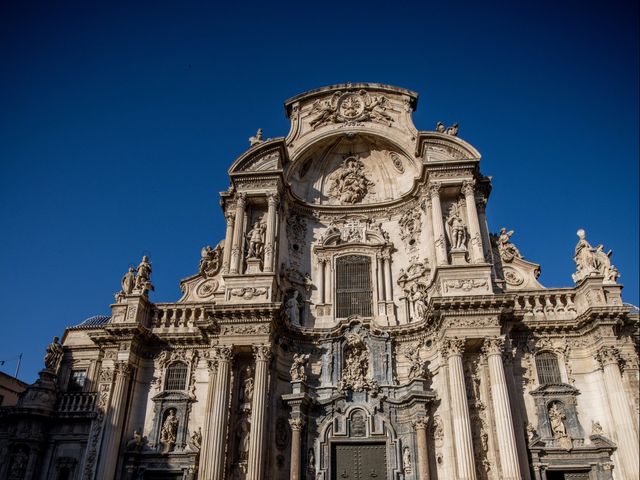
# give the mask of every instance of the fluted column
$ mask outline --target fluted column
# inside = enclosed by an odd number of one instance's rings
[[[318,294],[319,304],[326,304],[325,297],[325,272],[324,274],[326,260],[323,257],[318,260]]]
[[[264,426],[265,420],[268,389],[268,374],[269,362],[271,358],[271,348],[267,345],[258,345],[253,347],[256,364],[254,386],[254,394],[252,403],[251,424],[248,464],[247,480],[263,480],[263,469],[265,452],[270,450],[264,445]]]
[[[289,422],[292,432],[291,448],[290,467],[290,480],[300,480],[301,476],[300,474],[301,468],[301,432],[305,422],[299,418],[291,418]]]
[[[393,300],[392,274],[391,267],[391,254],[387,253],[384,257],[385,271],[385,284],[386,302],[392,302]]]
[[[452,420],[454,432],[454,438],[456,455],[457,475],[458,480],[476,480],[472,437],[464,377],[462,357],[464,346],[464,340],[455,338],[453,339],[445,339],[442,351],[443,356],[448,359]]]
[[[416,433],[418,456],[417,462],[418,468],[418,473],[417,480],[429,480],[430,478],[428,457],[427,438],[427,418],[421,418],[412,423]]]
[[[639,468],[639,457],[638,453],[639,447],[638,438],[633,426],[636,420],[630,416],[630,410],[620,372],[619,362],[620,358],[618,350],[612,346],[602,346],[597,354],[597,358],[603,371],[606,392],[614,425],[618,449],[618,458],[621,464],[622,478],[638,478]]]
[[[231,254],[231,258],[230,273],[235,274],[239,273],[241,256],[243,245],[243,235],[246,200],[246,194],[240,192],[237,196],[233,236],[233,240]]]
[[[111,401],[105,420],[104,434],[103,439],[96,478],[115,478],[115,473],[121,440],[124,418],[127,411],[126,404],[131,372],[131,366],[126,362],[116,362],[114,370],[115,379]]]
[[[266,226],[264,262],[263,271],[266,272],[273,272],[274,270],[275,247],[276,225],[276,213],[279,197],[276,193],[268,194],[268,196],[267,226]]]
[[[226,225],[225,242],[225,246],[223,252],[223,256],[222,273],[224,274],[229,273],[231,257],[233,239],[234,221],[234,216],[229,211],[226,215]]]
[[[215,382],[213,404],[213,410],[211,414],[209,426],[211,438],[209,445],[210,450],[206,455],[208,466],[201,460],[200,465],[204,465],[208,474],[200,476],[207,480],[224,480],[225,458],[225,451],[228,411],[228,400],[230,393],[230,374],[232,358],[232,347],[228,346],[214,347],[217,363],[217,372],[215,378]]]
[[[429,185],[429,193],[431,200],[432,221],[434,234],[434,240],[436,252],[436,261],[438,265],[445,265],[448,263],[447,259],[446,244],[440,197],[441,184],[436,182]]]
[[[521,478],[517,447],[505,375],[502,360],[502,353],[504,341],[501,337],[485,338],[483,350],[487,356],[489,369],[491,394],[495,419],[502,476],[504,480],[517,480]]]
[[[211,478],[212,448],[212,439],[214,431],[217,427],[216,423],[217,419],[214,418],[213,413],[215,406],[216,378],[217,374],[217,364],[216,351],[211,349],[208,362],[208,373],[209,373],[207,397],[205,407],[205,414],[202,443],[200,452],[199,471],[200,478]]]
[[[384,301],[386,297],[385,295],[384,278],[384,268],[382,255],[378,254],[377,257],[377,276],[376,274],[377,279],[378,299],[380,301]]]
[[[465,197],[465,201],[467,214],[467,220],[470,237],[470,248],[471,258],[473,263],[484,263],[485,261],[482,245],[481,233],[477,210],[475,199],[475,181],[471,180],[463,182],[462,190]]]

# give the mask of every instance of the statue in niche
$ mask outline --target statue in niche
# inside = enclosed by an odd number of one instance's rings
[[[250,431],[251,427],[248,412],[244,412],[239,421],[237,430],[238,442],[238,449],[239,457],[241,461],[246,461],[248,458],[249,447]]]
[[[247,258],[255,258],[262,259],[264,251],[265,233],[266,227],[263,222],[255,221],[253,228],[249,232],[247,236],[248,240],[248,249]]]
[[[55,372],[63,355],[63,348],[59,341],[58,337],[54,335],[52,342],[47,346],[45,355],[44,360],[46,370],[47,369]]]
[[[123,277],[121,281],[121,285],[122,289],[121,293],[125,295],[130,295],[135,287],[135,274],[136,270],[132,267],[130,267]]]
[[[574,259],[576,266],[576,273],[571,276],[576,283],[584,278],[590,276],[599,275],[605,277],[605,281],[612,283],[616,283],[619,273],[615,266],[612,265],[610,259],[612,251],[605,253],[603,245],[599,245],[594,249],[589,242],[585,239],[586,234],[583,229],[579,229],[577,233],[579,240],[575,248]]]
[[[497,235],[492,235],[502,262],[511,262],[515,258],[522,258],[521,254],[515,245],[512,243],[510,239],[513,234],[513,230],[507,232],[506,228],[502,227]]]
[[[254,373],[253,369],[249,364],[244,370],[244,375],[242,395],[242,402],[245,404],[251,404],[253,398],[254,386],[254,378],[253,380]]]
[[[402,459],[403,465],[403,470],[405,474],[410,474],[412,471],[412,466],[410,450],[408,446],[404,446],[403,451]]]
[[[449,239],[452,251],[465,251],[466,249],[467,236],[465,224],[460,213],[460,208],[458,204],[454,203],[450,207],[448,216],[446,222],[448,226]]]
[[[415,313],[418,319],[422,320],[426,318],[428,314],[428,310],[426,302],[427,292],[422,284],[415,284],[411,286],[410,293],[410,297],[412,301],[413,299]]]
[[[293,362],[290,370],[291,380],[292,382],[299,381],[306,381],[305,367],[311,355],[307,354],[294,354],[293,358]]]
[[[339,200],[344,203],[354,204],[362,201],[376,183],[369,180],[364,173],[364,165],[360,160],[355,157],[347,157],[344,161],[336,176],[334,178],[329,191],[330,196]]]
[[[176,415],[176,409],[170,409],[169,414],[166,418],[163,424],[160,437],[160,441],[164,446],[163,453],[167,453],[172,452],[174,448],[177,440],[177,429],[179,421]]]
[[[208,277],[212,277],[216,275],[220,269],[222,258],[222,248],[219,244],[215,249],[210,246],[202,247],[201,254],[201,259],[199,265],[199,273],[200,273]]]
[[[556,439],[559,447],[569,450],[573,447],[571,437],[567,434],[565,420],[566,420],[566,416],[562,408],[559,403],[553,403],[548,412],[550,423],[550,425],[554,439]]]
[[[287,316],[289,320],[292,325],[301,326],[300,317],[300,311],[299,292],[294,289],[290,296],[285,303],[285,311]]]
[[[151,282],[150,278],[152,271],[148,256],[144,255],[140,263],[137,268],[137,273],[135,281],[135,289],[140,290],[143,294],[149,291],[153,291],[154,288]]]

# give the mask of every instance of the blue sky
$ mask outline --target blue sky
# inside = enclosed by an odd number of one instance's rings
[[[0,303],[3,308],[0,360],[24,355],[20,378],[32,382],[41,366],[44,349],[52,336],[94,314],[107,314],[126,268],[148,253],[153,263],[154,301],[173,301],[179,297],[178,281],[196,272],[201,246],[218,242],[225,232],[217,194],[228,187],[227,168],[248,146],[247,138],[262,126],[267,137],[287,135],[284,100],[305,90],[347,81],[388,83],[421,93],[414,121],[419,129],[433,129],[437,121],[460,123],[460,135],[483,153],[482,172],[494,178],[487,216],[493,232],[503,225],[516,231],[513,239],[527,259],[541,264],[544,286],[570,286],[577,228],[586,228],[588,240],[614,250],[613,261],[622,274],[624,300],[638,305],[638,164],[639,98],[638,3],[629,1],[591,2],[433,2],[354,2],[244,3],[219,7],[213,2],[29,2],[6,0],[0,7],[0,194]],[[13,373],[16,364],[9,360],[0,369]]]

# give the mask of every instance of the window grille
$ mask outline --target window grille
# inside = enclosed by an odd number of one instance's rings
[[[176,362],[167,367],[166,378],[166,390],[184,390],[186,386],[187,376],[187,365],[182,362]]]
[[[336,262],[336,314],[338,318],[345,318],[355,314],[364,317],[372,317],[371,257],[356,255],[351,255],[338,258]]]
[[[536,355],[536,366],[538,374],[539,383],[542,385],[547,384],[557,384],[562,383],[558,362],[556,355],[550,352],[542,352]]]
[[[69,382],[67,390],[70,392],[81,392],[84,388],[86,380],[86,370],[72,370],[69,380]]]

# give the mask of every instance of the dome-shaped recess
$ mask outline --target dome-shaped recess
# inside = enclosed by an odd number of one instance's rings
[[[294,195],[303,202],[315,205],[356,205],[381,203],[400,198],[412,189],[415,179],[419,172],[419,163],[386,139],[374,135],[359,133],[350,133],[325,138],[317,142],[299,156],[293,163],[287,173],[287,180]]]

